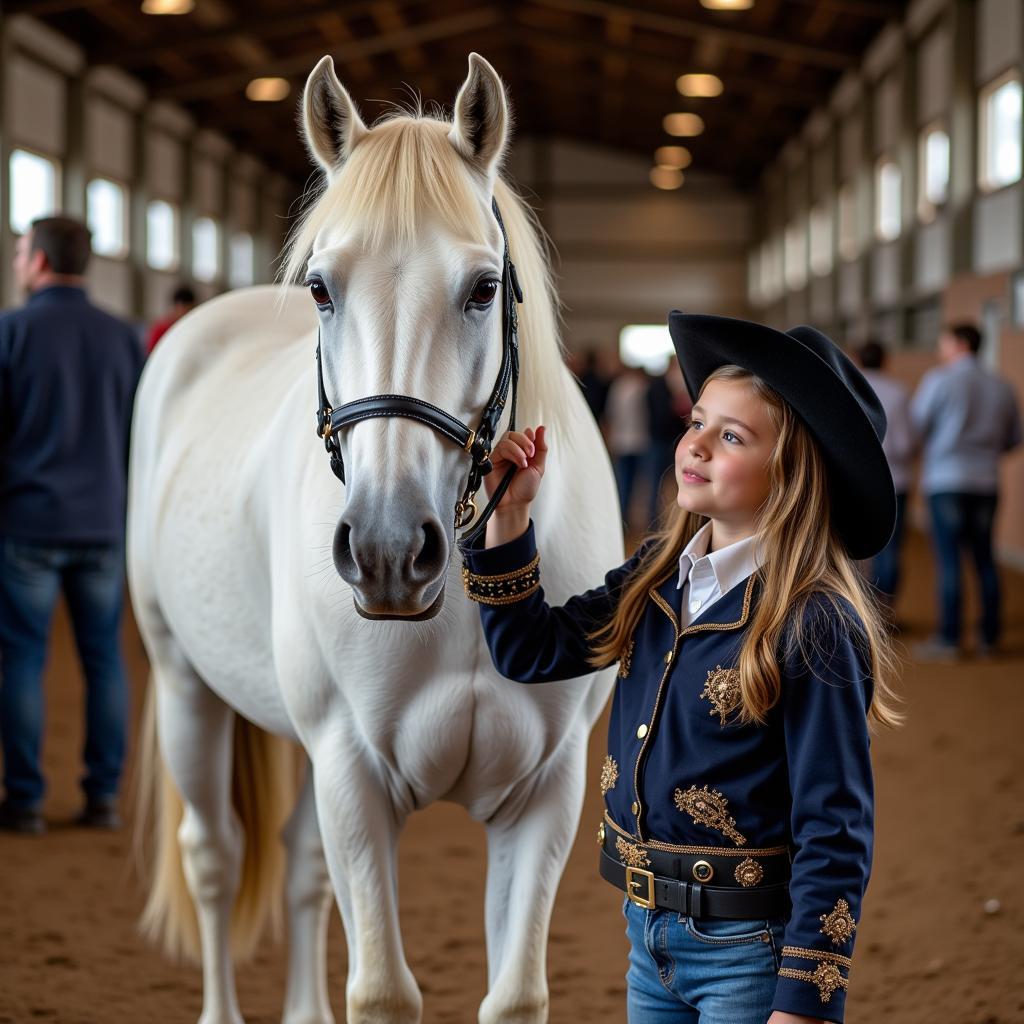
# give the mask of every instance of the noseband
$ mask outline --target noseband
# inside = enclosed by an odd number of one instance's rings
[[[324,441],[332,471],[344,484],[345,474],[342,453],[336,435],[341,429],[366,419],[398,416],[424,423],[458,446],[470,456],[471,464],[466,487],[454,510],[455,530],[467,528],[478,514],[475,497],[484,476],[493,470],[490,455],[498,425],[507,400],[511,397],[509,429],[514,429],[519,368],[517,303],[523,303],[523,294],[510,255],[507,234],[496,202],[492,198],[492,209],[503,236],[502,307],[502,359],[495,385],[475,431],[451,414],[421,399],[398,395],[379,395],[353,400],[334,410],[327,399],[322,370],[321,342],[318,335],[317,362],[319,405],[317,413],[317,433]],[[477,539],[506,491],[516,471],[515,466],[510,466],[471,532],[461,537],[460,546],[467,546]]]

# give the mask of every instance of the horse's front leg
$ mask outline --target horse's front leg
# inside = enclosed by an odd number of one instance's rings
[[[334,895],[323,851],[315,805],[311,767],[307,772],[300,798],[284,831],[284,838],[289,857],[286,885],[286,898],[289,927],[289,955],[283,1024],[334,1024],[327,991],[327,928]]]
[[[526,783],[487,824],[488,862],[485,917],[488,954],[489,991],[479,1010],[479,1024],[544,1024],[548,1019],[548,992],[546,976],[546,951],[549,925],[555,894],[576,833],[584,791],[586,733],[579,727],[577,735],[567,737],[552,761],[545,765],[536,779]]]
[[[408,810],[396,807],[379,766],[371,763],[363,741],[333,731],[329,742],[316,745],[311,751],[317,812],[328,867],[345,927],[349,957],[349,974],[346,994],[347,1024],[420,1024],[423,1000],[403,952],[397,905],[397,845]]]

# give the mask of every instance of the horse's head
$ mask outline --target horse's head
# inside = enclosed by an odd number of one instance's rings
[[[368,129],[326,56],[308,77],[303,104],[304,132],[310,152],[326,174],[326,189],[293,240],[289,271],[302,273],[318,314],[326,398],[334,409],[369,396],[408,396],[431,404],[474,427],[492,392],[501,362],[503,235],[490,207],[507,141],[509,116],[503,84],[491,65],[473,53],[450,123],[432,117],[396,115]],[[338,573],[353,588],[357,609],[368,617],[429,618],[441,608],[454,536],[454,510],[471,468],[469,455],[429,425],[403,414],[362,418],[335,433],[345,471],[346,502],[334,534],[333,557]]]

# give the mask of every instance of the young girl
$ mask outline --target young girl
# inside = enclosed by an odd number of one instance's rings
[[[529,509],[541,483],[548,448],[544,427],[505,434],[495,448],[493,482],[511,463],[520,469],[487,528],[486,548],[468,553],[463,583],[477,602],[493,660],[503,675],[530,684],[576,677],[618,661],[619,668],[600,786],[607,806],[599,832],[602,876],[625,892],[624,911],[631,946],[627,996],[629,1024],[750,1024],[842,1021],[854,941],[871,861],[873,803],[867,720],[894,725],[892,665],[882,621],[853,561],[881,550],[893,529],[896,499],[881,445],[885,416],[865,379],[828,339],[808,326],[783,333],[745,321],[672,312],[668,324],[695,408],[674,456],[679,510],[665,530],[650,537],[626,564],[608,573],[604,584],[553,609],[544,601]]]

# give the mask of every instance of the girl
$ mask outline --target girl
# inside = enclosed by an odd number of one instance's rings
[[[805,326],[784,333],[743,321],[673,312],[668,324],[695,408],[674,456],[679,513],[599,586],[555,609],[544,601],[529,509],[541,483],[548,447],[544,427],[503,435],[493,454],[496,481],[510,464],[520,469],[487,527],[486,547],[468,552],[463,584],[478,603],[492,659],[503,674],[524,683],[540,683],[578,676],[618,661],[619,670],[600,785],[607,807],[598,832],[602,876],[625,892],[624,911],[631,946],[627,997],[629,1024],[786,1024],[842,1020],[858,918],[870,868],[873,814],[868,722],[895,724],[891,658],[882,622],[853,562],[881,550],[893,529],[896,499],[881,443],[886,421],[873,392],[848,359],[823,335]]]

